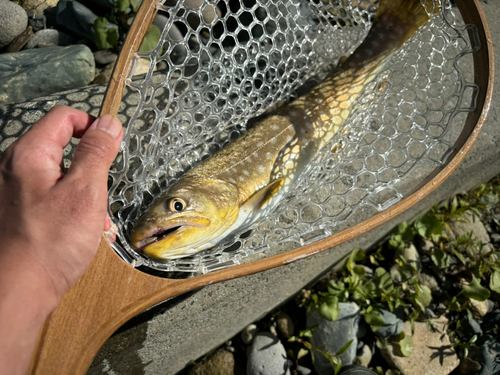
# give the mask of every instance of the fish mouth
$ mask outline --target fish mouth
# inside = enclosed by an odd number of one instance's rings
[[[138,232],[137,234],[132,234],[132,243],[138,250],[143,251],[148,246],[162,241],[170,237],[174,237],[181,228],[194,227],[202,228],[206,227],[210,224],[210,220],[202,217],[188,217],[186,218],[169,220],[169,223],[165,223],[165,225],[158,226],[141,236]]]

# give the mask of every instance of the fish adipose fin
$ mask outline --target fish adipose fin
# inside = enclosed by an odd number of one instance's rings
[[[277,192],[284,182],[284,178],[280,178],[267,185],[263,188],[257,191],[248,198],[240,208],[246,210],[253,212],[259,210],[266,205]]]

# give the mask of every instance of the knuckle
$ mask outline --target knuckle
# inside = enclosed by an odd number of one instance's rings
[[[91,162],[98,164],[102,164],[103,162],[107,162],[113,152],[113,146],[108,142],[100,137],[91,136],[82,138],[77,148],[78,152],[85,154],[87,159]]]

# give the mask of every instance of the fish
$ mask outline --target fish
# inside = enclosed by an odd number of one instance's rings
[[[130,232],[130,244],[149,257],[162,260],[170,260],[192,255],[214,246],[222,240],[270,213],[288,191],[301,173],[345,123],[357,98],[363,90],[385,67],[390,59],[429,17],[434,7],[431,0],[381,0],[372,26],[366,38],[354,52],[325,80],[308,93],[281,107],[273,113],[259,121],[243,135],[187,172],[152,204],[140,218]]]

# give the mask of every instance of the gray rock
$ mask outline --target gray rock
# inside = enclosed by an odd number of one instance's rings
[[[495,338],[490,335],[484,335],[477,343],[477,345],[480,346],[480,355],[473,358],[482,364],[482,368],[478,375],[489,375],[494,374],[496,375],[500,373],[500,344]]]
[[[20,5],[8,0],[0,0],[0,48],[8,45],[20,34],[25,30],[28,24],[28,17],[26,12]]]
[[[417,280],[418,280],[420,284],[427,286],[433,293],[437,293],[441,292],[441,290],[437,281],[435,277],[431,275],[424,273],[419,273],[417,276]]]
[[[487,313],[491,311],[492,307],[491,306],[492,302],[488,300],[482,301],[478,301],[471,298],[469,300],[471,305],[471,309],[476,316],[480,318],[484,317]]]
[[[73,39],[68,35],[62,32],[55,29],[44,29],[35,33],[32,39],[26,44],[25,49],[32,49],[36,47],[57,46],[65,46],[70,44]]]
[[[117,59],[117,54],[113,53],[108,50],[101,50],[93,53],[94,57],[96,63],[100,65],[106,65],[114,63]]]
[[[20,5],[28,12],[32,13],[36,15],[40,15],[49,9],[55,7],[57,4],[59,0],[19,0],[19,5]]]
[[[472,240],[481,242],[483,244],[482,253],[486,253],[493,250],[493,248],[490,242],[490,238],[483,224],[478,216],[470,211],[466,211],[463,216],[464,222],[458,221],[454,221],[450,223],[451,233],[447,228],[446,230],[448,235],[452,241],[461,236],[467,235],[468,233],[472,233]]]
[[[318,325],[318,327],[312,331],[312,336],[311,341],[312,345],[331,354],[337,353],[344,345],[353,340],[350,346],[341,356],[343,365],[348,365],[353,363],[356,355],[358,326],[360,317],[360,310],[356,303],[340,303],[340,312],[336,321],[329,321],[321,317],[319,313],[315,310],[311,311],[307,313],[307,327]],[[314,366],[319,375],[329,374],[333,374],[334,370],[327,358],[320,353],[316,351]]]
[[[93,26],[93,24],[97,17],[93,12],[82,4],[76,1],[66,0],[58,2],[56,9],[56,22],[61,26],[74,33],[80,37],[92,42],[95,40],[95,32]]]
[[[462,325],[461,330],[467,339],[469,339],[475,335],[479,337],[483,334],[483,332],[481,327],[479,323],[474,319],[467,316],[467,318],[462,321]]]
[[[250,324],[241,331],[241,335],[240,336],[244,344],[250,344],[258,330],[256,325],[254,324]]]
[[[35,11],[32,11],[28,12],[28,22],[29,24],[32,28],[34,32],[47,28],[47,20],[45,15],[38,15],[33,12]]]
[[[500,241],[500,234],[496,233],[492,233],[490,236],[492,242],[497,243],[499,243]]]
[[[384,337],[382,338],[387,338],[401,333],[403,328],[403,321],[394,313],[383,309],[379,311],[384,320],[384,325],[375,332],[377,336]]]
[[[260,332],[255,337],[250,348],[247,363],[247,375],[290,375],[289,365],[285,349],[277,337],[267,332]]]
[[[94,59],[89,48],[81,45],[66,47],[56,47],[28,50],[0,55],[0,103],[12,103],[24,101],[33,98],[87,85],[91,82],[94,76]]]
[[[296,370],[299,375],[309,375],[313,372],[310,369],[300,365],[298,366],[297,366]]]
[[[292,320],[289,315],[283,312],[282,312],[278,315],[277,320],[277,326],[278,332],[282,335],[287,338],[293,336],[295,328],[294,329],[294,324]]]
[[[234,375],[235,363],[234,357],[232,353],[224,349],[220,349],[211,356],[207,356],[200,362],[196,364],[188,370],[188,375]]]

